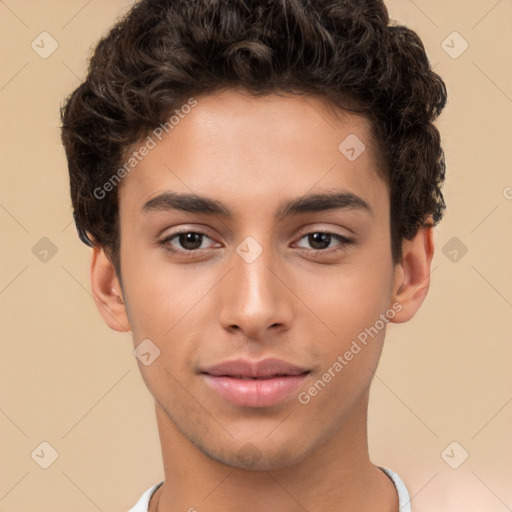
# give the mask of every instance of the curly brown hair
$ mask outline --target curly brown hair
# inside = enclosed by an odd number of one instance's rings
[[[437,224],[443,215],[445,205],[441,189],[445,174],[445,163],[438,130],[433,123],[446,104],[446,87],[441,78],[432,70],[421,40],[414,31],[391,22],[383,0],[141,0],[100,40],[90,61],[86,79],[66,100],[61,109],[62,139],[67,155],[75,223],[81,240],[91,246],[98,244],[105,248],[119,271],[118,193],[115,187],[101,200],[94,192],[110,179],[129,151],[190,98],[229,88],[243,88],[255,96],[282,92],[320,96],[336,107],[365,115],[369,120],[390,190],[391,249],[394,263],[401,260],[403,240],[412,238],[423,224]]]

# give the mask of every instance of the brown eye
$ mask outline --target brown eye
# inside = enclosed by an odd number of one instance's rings
[[[186,233],[182,233],[178,235],[178,239],[179,243],[184,249],[188,250],[192,250],[197,249],[201,247],[203,235],[199,233],[191,232]]]
[[[329,247],[331,240],[331,235],[327,233],[318,232],[314,233],[308,235],[308,241],[313,249],[325,249]]]
[[[169,250],[175,252],[191,252],[200,249],[208,248],[208,246],[203,245],[204,239],[210,239],[205,233],[189,231],[187,231],[170,234],[160,243]]]
[[[299,248],[309,248],[316,251],[324,251],[325,249],[336,248],[341,248],[345,245],[349,244],[354,241],[342,235],[326,232],[313,232],[302,236],[300,240],[306,239],[309,247],[305,247],[298,244]],[[334,245],[330,245],[333,241],[337,241],[338,243]]]

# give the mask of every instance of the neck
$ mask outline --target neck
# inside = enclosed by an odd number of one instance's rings
[[[162,450],[165,477],[164,483],[155,493],[150,503],[150,512],[172,512],[185,511],[232,512],[242,510],[249,512],[287,512],[331,510],[343,511],[362,510],[369,512],[396,512],[398,508],[398,499],[394,485],[384,473],[370,462],[367,441],[367,417],[368,391],[341,428],[317,450],[304,456],[300,463],[288,467],[269,470],[251,470],[235,468],[214,460],[189,441],[176,427],[159,404],[155,406]]]

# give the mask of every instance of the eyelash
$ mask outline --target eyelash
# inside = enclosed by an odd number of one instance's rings
[[[210,238],[206,233],[199,231],[185,230],[172,233],[165,237],[160,243],[164,248],[167,251],[174,254],[178,254],[186,256],[195,256],[209,249],[199,249],[187,250],[175,249],[170,243],[170,241],[182,234],[188,234],[193,233],[205,237]],[[354,243],[354,240],[342,235],[326,231],[315,230],[304,234],[297,240],[300,240],[310,235],[318,233],[330,235],[331,237],[339,242],[339,246],[337,248],[323,249],[309,249],[299,248],[301,249],[318,254],[329,254],[344,250],[344,246]]]

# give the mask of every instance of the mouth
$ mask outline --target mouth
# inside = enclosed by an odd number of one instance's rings
[[[222,398],[237,406],[253,408],[269,407],[282,402],[297,393],[311,371],[277,359],[268,359],[257,362],[239,359],[222,363],[200,372],[205,382],[212,391]]]
[[[298,376],[309,373],[309,371],[296,375],[284,374],[277,374],[269,376],[261,377],[256,377],[240,375],[212,375],[215,377],[222,377],[231,378],[239,380],[267,380],[284,377],[293,377]],[[209,375],[208,373],[204,373],[202,374]]]

